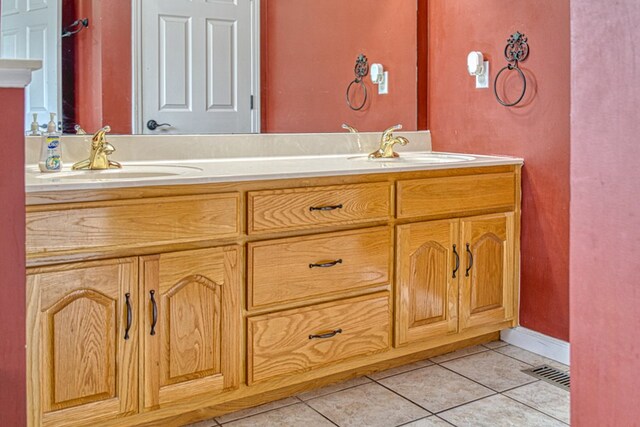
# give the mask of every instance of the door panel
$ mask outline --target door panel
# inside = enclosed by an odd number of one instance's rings
[[[49,113],[58,113],[59,66],[60,58],[59,43],[61,31],[60,20],[60,14],[61,8],[59,0],[4,0],[0,2],[2,19],[0,38],[0,58],[9,59],[13,58],[42,60],[42,68],[33,72],[31,83],[25,88],[25,130],[30,129],[30,125],[33,120],[32,114],[38,113],[38,119],[41,124],[49,122]]]
[[[239,248],[229,247],[164,254],[141,258],[141,276],[144,292],[141,309],[144,319],[143,361],[144,369],[144,407],[148,409],[204,393],[218,393],[237,387],[239,383],[241,320],[242,316],[240,303],[241,285],[239,278]]]
[[[141,24],[142,44],[142,131],[153,134],[162,133],[247,133],[252,131],[252,108],[251,103],[253,74],[252,67],[253,50],[258,47],[252,45],[253,9],[251,0],[223,1],[185,0],[142,0]],[[145,125],[150,120],[171,125],[150,130]]]
[[[514,240],[514,213],[506,213],[472,218],[462,221],[462,244],[465,248],[464,259],[464,274],[460,297],[460,325],[462,329],[508,320],[514,317]]]
[[[397,226],[398,246],[397,253],[396,346],[457,332],[458,271],[454,273],[456,262],[454,247],[459,254],[457,246],[459,220],[445,220]]]
[[[102,421],[133,412],[137,409],[137,356],[138,352],[137,313],[134,306],[137,299],[137,259],[131,258],[33,270],[27,276],[28,297],[29,399],[30,405],[29,414],[31,425],[58,425],[61,421],[76,420],[89,420]],[[127,329],[128,317],[132,322]],[[131,308],[130,317],[126,305]]]

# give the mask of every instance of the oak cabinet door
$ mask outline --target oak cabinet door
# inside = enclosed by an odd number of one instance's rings
[[[460,299],[460,326],[461,330],[509,320],[514,317],[515,306],[514,299],[515,285],[514,270],[515,262],[514,244],[515,240],[514,213],[504,213],[461,220],[461,245],[464,249],[461,255],[463,259]]]
[[[27,330],[28,364],[29,424],[34,426],[92,424],[136,412],[138,408],[138,321],[135,306],[137,299],[137,258],[130,258],[34,269],[27,274],[28,312]]]
[[[455,219],[402,225],[397,227],[397,243],[396,262],[397,270],[396,293],[396,346],[440,336],[457,333],[458,328],[457,309],[460,250],[458,246],[459,220]]]
[[[211,395],[235,388],[239,385],[240,369],[240,346],[242,335],[241,324],[242,316],[240,298],[241,294],[239,265],[240,249],[236,247],[225,247],[172,253],[143,257],[140,264],[143,295],[141,297],[142,329],[142,355],[144,390],[144,409],[155,409],[171,403],[205,393]]]

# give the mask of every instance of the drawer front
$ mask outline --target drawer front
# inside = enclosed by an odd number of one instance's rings
[[[179,243],[237,236],[240,232],[240,198],[238,193],[225,194],[156,198],[110,202],[95,202],[78,205],[67,205],[55,210],[41,210],[34,208],[27,213],[27,253],[53,252],[69,250],[98,249],[118,249],[156,245]]]
[[[381,352],[389,349],[390,327],[390,315],[389,292],[383,292],[362,297],[256,317],[248,318],[248,380],[249,384],[289,374],[303,372],[353,357]]]
[[[397,200],[398,206],[398,218],[427,217],[444,216],[450,214],[468,214],[499,209],[510,210],[515,208],[516,194],[514,173],[498,173],[494,174],[433,178],[401,181],[397,182],[398,196]]]
[[[389,183],[362,184],[321,187],[249,192],[248,197],[249,216],[248,227],[248,233],[253,234],[323,227],[375,221],[384,221],[389,219],[392,214],[391,193],[391,187]]]
[[[335,233],[319,236],[287,239],[249,244],[248,248],[249,262],[249,309],[296,301],[308,298],[339,293],[374,285],[389,283],[389,275],[392,252],[392,239],[390,227],[382,227],[351,232]]]

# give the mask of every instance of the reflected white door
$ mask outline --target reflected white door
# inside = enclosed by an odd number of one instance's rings
[[[39,123],[44,124],[49,123],[49,112],[59,114],[58,101],[60,49],[61,40],[60,15],[60,5],[59,0],[1,0],[0,53],[0,58],[19,59],[36,59],[44,61],[41,69],[34,72],[32,76],[32,82],[26,87],[25,108],[25,130],[29,130],[33,114],[37,112]]]
[[[254,1],[248,0],[142,0],[141,21],[141,104],[141,130],[147,134],[170,133],[246,133],[254,131],[252,123],[252,86],[254,79],[252,63],[254,45],[253,24]],[[154,130],[149,129],[147,125],[150,120],[171,126],[161,126]]]

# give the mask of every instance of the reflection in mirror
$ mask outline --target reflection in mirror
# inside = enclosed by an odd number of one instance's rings
[[[32,113],[37,113],[40,123],[46,123],[49,112],[56,112],[64,133],[73,133],[77,124],[90,133],[108,123],[115,133],[178,134],[234,133],[343,132],[342,124],[347,123],[361,131],[379,131],[395,123],[402,123],[407,131],[418,129],[418,113],[424,106],[416,76],[426,52],[420,53],[415,0],[322,0],[0,0],[2,15],[0,26],[0,57],[44,59],[43,71],[36,72],[27,92],[27,122],[24,129],[30,129]],[[355,60],[361,54],[367,55],[370,64],[379,63],[389,72],[388,94],[378,94],[379,87],[367,75],[363,80],[369,96],[361,111],[353,111],[346,103],[346,88],[354,78]]]

